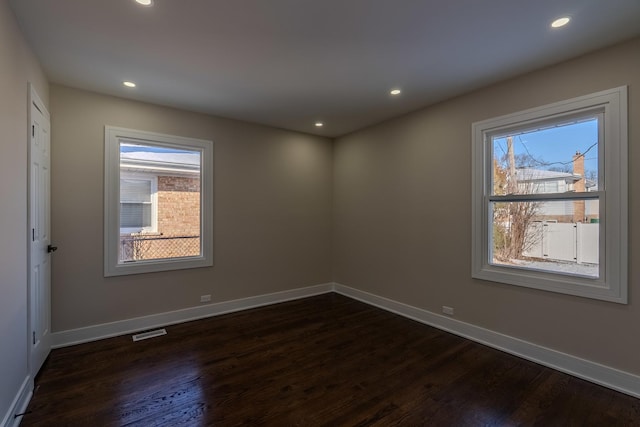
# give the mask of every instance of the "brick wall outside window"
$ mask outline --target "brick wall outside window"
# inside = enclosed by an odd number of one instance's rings
[[[191,236],[198,235],[200,230],[200,182],[199,178],[193,178],[170,176],[159,176],[157,185],[158,223],[158,232],[166,236]]]
[[[170,258],[200,255],[200,178],[195,178],[172,176],[158,176],[157,185],[157,233],[134,234],[122,240],[121,256],[125,259],[137,260]]]

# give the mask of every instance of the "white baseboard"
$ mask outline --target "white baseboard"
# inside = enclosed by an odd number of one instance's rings
[[[262,295],[200,306],[119,321],[101,324],[70,330],[52,333],[52,348],[58,348],[98,340],[145,330],[229,313],[258,307],[312,296],[333,291],[333,283],[327,283],[318,285]]]
[[[53,349],[140,331],[229,313],[317,295],[334,291],[340,294],[480,343],[557,370],[635,397],[640,398],[640,377],[636,375],[538,345],[422,309],[336,283],[328,283],[319,285],[185,309],[59,332],[52,333]]]
[[[3,418],[0,426],[5,427],[18,427],[23,417],[15,417],[15,414],[23,413],[25,412],[33,393],[33,382],[31,376],[27,375],[7,412]]]
[[[460,336],[554,369],[635,397],[640,398],[640,377],[630,373],[622,371],[600,364],[496,332],[389,299],[342,285],[334,282],[333,288],[335,292],[360,301]]]

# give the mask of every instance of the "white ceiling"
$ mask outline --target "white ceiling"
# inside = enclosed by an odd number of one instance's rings
[[[500,80],[551,64],[640,35],[640,0],[156,0],[153,7],[140,6],[132,0],[9,0],[26,36],[41,61],[51,82],[113,95],[326,136],[338,136]],[[551,20],[569,14],[573,21],[563,29],[550,29]],[[132,90],[121,86],[123,80],[134,80],[139,86]],[[397,87],[404,91],[399,97],[391,97],[388,90]],[[317,119],[325,122],[323,129],[313,126]]]

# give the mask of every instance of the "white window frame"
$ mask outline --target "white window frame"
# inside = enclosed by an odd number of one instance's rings
[[[214,146],[212,141],[156,133],[109,126],[105,126],[105,160],[104,251],[104,277],[193,268],[208,267],[213,265],[213,150]],[[200,256],[146,260],[141,260],[134,262],[120,263],[118,257],[118,248],[120,237],[120,142],[146,144],[201,152],[201,185],[200,208],[201,216],[200,239],[201,248]]]
[[[472,277],[485,280],[572,295],[626,304],[628,295],[628,138],[627,87],[625,86],[478,122],[472,124]],[[584,199],[595,198],[600,200],[600,273],[598,278],[593,278],[491,264],[490,233],[492,229],[492,218],[490,214],[490,201],[566,200],[574,197]],[[598,191],[589,192],[589,197],[574,193],[491,196],[492,162],[492,145],[491,136],[501,132],[557,121],[592,111],[603,111],[601,127],[602,137],[599,145],[599,176]]]
[[[157,176],[155,175],[144,174],[132,172],[126,172],[121,170],[120,175],[120,179],[126,179],[150,181],[150,185],[151,193],[150,197],[151,207],[151,227],[132,228],[122,227],[120,229],[120,233],[156,232],[157,230]],[[121,199],[119,203],[122,203]]]

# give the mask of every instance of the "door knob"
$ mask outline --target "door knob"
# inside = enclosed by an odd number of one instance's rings
[[[47,250],[48,253],[54,252],[59,248],[56,246],[48,245]]]

